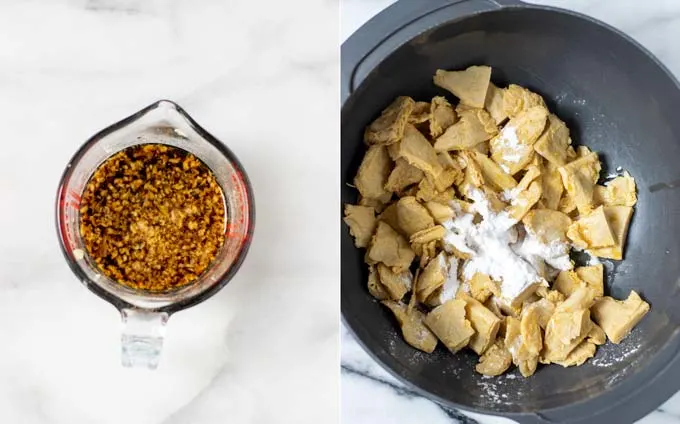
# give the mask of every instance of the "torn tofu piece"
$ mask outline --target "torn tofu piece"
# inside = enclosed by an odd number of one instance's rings
[[[505,172],[498,164],[482,153],[471,151],[470,156],[477,164],[485,182],[493,189],[497,191],[511,190],[517,186],[516,180],[510,175]]]
[[[564,301],[565,299],[565,295],[559,291],[554,289],[552,290],[544,286],[540,286],[536,291],[536,295],[543,299],[546,299],[556,305]]]
[[[623,176],[619,176],[608,182],[603,186],[599,185],[595,186],[594,193],[594,203],[598,205],[613,206],[633,206],[637,203],[636,186],[635,180],[626,172]]]
[[[601,206],[596,209],[587,215],[582,216],[576,221],[571,224],[567,232],[567,236],[572,241],[573,245],[581,249],[590,249],[600,247],[607,247],[616,245],[616,240],[606,216],[604,207]]]
[[[497,126],[489,114],[484,109],[472,109],[461,112],[459,121],[447,128],[442,135],[437,138],[434,144],[435,150],[440,151],[463,150],[471,149],[475,146],[490,139],[498,133]]]
[[[512,118],[525,110],[535,106],[541,106],[547,109],[543,98],[539,95],[523,87],[511,83],[504,91],[503,96],[503,110],[506,115]]]
[[[536,318],[539,325],[542,329],[545,329],[551,317],[555,310],[555,304],[547,298],[542,298],[528,305],[527,308],[534,308],[535,310]]]
[[[522,308],[522,302],[512,303],[506,299],[502,297],[493,295],[488,300],[492,301],[496,304],[498,308],[504,315],[514,317],[516,318],[520,316]]]
[[[354,179],[354,184],[362,197],[370,199],[384,199],[383,204],[387,201],[391,195],[385,188],[386,183],[392,168],[392,162],[384,146],[371,146],[367,151],[362,161],[357,174]]]
[[[490,82],[487,93],[484,107],[489,113],[498,125],[504,122],[508,117],[503,105],[504,90],[496,86]]]
[[[348,226],[351,234],[355,240],[355,246],[361,248],[367,247],[376,228],[376,223],[375,210],[371,207],[353,205],[347,204],[344,211],[345,213],[344,221]]]
[[[441,173],[443,169],[437,157],[437,153],[429,142],[422,133],[411,124],[407,124],[405,128],[403,138],[399,144],[399,151],[398,156],[405,159],[408,163],[424,172],[432,178],[436,178]]]
[[[472,276],[469,282],[470,294],[476,300],[483,303],[492,295],[499,297],[501,296],[500,288],[488,275],[478,272]]]
[[[532,161],[534,154],[533,146],[543,131],[545,126],[548,114],[547,110],[539,105],[525,110],[510,120],[501,131],[499,135],[490,140],[490,146],[491,158],[512,176],[521,170]]]
[[[470,322],[465,318],[466,312],[465,308],[466,302],[459,299],[451,299],[431,311],[424,319],[424,323],[451,352],[455,353],[467,346],[474,333]]]
[[[437,202],[433,201],[429,201],[424,204],[426,208],[434,219],[437,224],[441,224],[453,218],[454,214],[453,210],[450,206]]]
[[[415,125],[420,124],[426,122],[430,119],[430,102],[417,101],[415,104],[412,112],[408,119],[408,122]]]
[[[598,325],[591,321],[591,329],[587,336],[587,340],[592,343],[596,345],[603,345],[606,341],[606,335],[603,329]]]
[[[528,232],[532,233],[542,243],[548,244],[557,240],[562,241],[567,241],[566,232],[572,221],[567,215],[560,212],[548,209],[532,209],[524,216],[522,220]]]
[[[477,108],[482,108],[484,107],[491,76],[491,68],[487,66],[471,66],[462,71],[447,71],[439,69],[436,72],[434,78],[434,84],[449,91],[459,98],[462,103]]]
[[[401,96],[395,99],[386,109],[382,111],[381,116],[371,123],[366,129],[364,135],[364,141],[370,145],[387,145],[395,143],[402,139],[404,128],[415,106],[415,102],[411,97]]]
[[[386,223],[394,230],[400,234],[405,236],[409,236],[400,228],[398,220],[397,202],[394,202],[385,208],[377,217],[377,222],[382,221]]]
[[[430,134],[433,140],[441,135],[446,130],[456,122],[457,116],[451,104],[443,96],[435,96],[430,103]]]
[[[484,178],[479,166],[473,158],[471,152],[462,152],[457,156],[462,159],[465,164],[463,181],[457,186],[460,193],[466,196],[468,195],[468,191],[472,189],[481,187],[484,183]]]
[[[566,299],[565,301],[556,306],[556,312],[564,312],[573,313],[581,310],[588,309],[595,303],[595,292],[591,289],[585,286],[576,288]]]
[[[549,114],[545,130],[533,146],[535,151],[554,165],[559,167],[567,164],[567,151],[571,141],[569,135],[569,131],[564,122],[560,120],[555,114]]]
[[[367,258],[374,263],[381,262],[388,266],[393,268],[397,272],[408,269],[416,256],[405,238],[394,230],[385,222],[379,220],[376,231],[372,238],[367,254]]]
[[[588,341],[582,341],[579,345],[570,352],[564,360],[558,360],[552,362],[562,366],[566,368],[572,366],[579,366],[586,362],[589,358],[593,357],[596,351],[596,345]]]
[[[388,179],[385,185],[387,191],[399,194],[405,189],[414,184],[418,184],[423,179],[424,175],[421,170],[411,165],[403,158],[397,159],[395,167],[389,175]]]
[[[589,213],[593,207],[593,199],[594,187],[598,179],[601,168],[597,153],[591,152],[589,154],[558,168],[558,170],[562,178],[563,185],[574,201],[576,206],[581,214]]]
[[[561,293],[566,296],[570,296],[573,292],[580,288],[586,287],[586,283],[581,280],[578,276],[576,272],[572,270],[568,270],[566,271],[561,271],[558,275],[553,283],[553,288],[557,290]]]
[[[410,292],[413,282],[413,276],[409,270],[404,270],[397,273],[393,272],[391,268],[381,263],[380,262],[377,266],[378,275],[380,284],[384,287],[390,299],[398,301],[402,299],[406,293]]]
[[[594,291],[596,300],[604,295],[604,268],[602,264],[596,264],[598,265],[577,267],[575,271],[579,279],[583,281],[587,287]]]
[[[604,331],[612,343],[617,344],[621,342],[639,322],[650,309],[649,304],[640,298],[640,297],[635,291],[631,291],[628,297],[625,301],[619,301],[608,296],[603,297],[593,305],[592,312],[594,320]]]
[[[479,359],[479,361],[475,368],[478,373],[489,376],[499,376],[508,370],[512,362],[512,357],[510,353],[506,348],[502,339],[497,339],[484,353]]]
[[[409,196],[404,196],[397,203],[397,214],[399,226],[405,233],[409,237],[417,232],[434,226],[434,220],[425,207],[417,201],[415,197]]]
[[[591,323],[589,310],[583,309],[573,312],[555,312],[550,319],[546,328],[544,348],[541,354],[543,363],[546,363],[565,360],[571,351],[576,348],[591,330],[590,323]]]
[[[501,320],[481,303],[468,295],[460,293],[458,298],[466,302],[466,316],[475,332],[470,339],[468,346],[470,348],[479,355],[482,355],[495,341],[499,328]]]
[[[576,205],[574,200],[572,196],[567,192],[563,190],[562,196],[558,204],[557,210],[573,217],[572,213],[576,212]]]
[[[541,329],[539,319],[541,315],[538,307],[533,307],[533,303],[525,308],[521,314],[520,327],[520,331],[522,338],[522,344],[520,352],[523,356],[537,358],[541,351],[543,345]]]
[[[615,242],[614,246],[593,248],[589,249],[588,253],[595,256],[617,260],[622,260],[624,256],[624,248],[627,236],[628,229],[633,212],[633,208],[626,206],[603,206],[604,212],[610,228],[614,235]]]
[[[536,348],[537,344],[540,340],[534,337],[540,338],[540,330],[536,321],[533,321],[531,316],[523,327],[520,320],[512,317],[506,317],[506,330],[504,343],[511,355],[513,363],[518,366],[521,374],[525,377],[531,376],[535,371],[537,366],[538,354],[534,355],[533,352]],[[528,340],[524,340],[525,335],[528,335]],[[537,350],[540,351],[540,345]]]
[[[534,180],[529,186],[527,190],[520,193],[517,196],[512,202],[508,210],[509,215],[519,222],[540,199],[542,192],[542,188],[540,182]]]
[[[437,339],[431,331],[423,324],[424,314],[418,310],[414,308],[409,309],[407,305],[400,302],[390,301],[384,301],[381,303],[391,310],[400,326],[404,338],[408,344],[415,348],[428,353],[432,353],[436,347],[437,343]]]
[[[412,234],[409,240],[412,243],[422,244],[429,243],[435,241],[440,240],[444,237],[446,233],[446,229],[441,225],[437,225],[424,229]]]
[[[367,287],[370,294],[375,298],[379,300],[384,300],[389,299],[389,295],[386,290],[384,286],[380,283],[377,271],[374,265],[369,265],[369,274],[367,283]]]
[[[433,292],[444,284],[448,276],[448,263],[443,252],[436,257],[431,259],[418,278],[415,290],[418,302],[424,303]]]
[[[542,195],[540,201],[545,209],[559,210],[558,209],[564,188],[562,182],[561,176],[556,167],[552,165],[549,163],[544,164],[541,170]]]
[[[389,202],[390,199],[386,195],[379,199],[369,199],[359,195],[359,200],[358,205],[361,206],[370,207],[374,209],[376,213],[380,213],[384,210],[386,206],[386,202]]]

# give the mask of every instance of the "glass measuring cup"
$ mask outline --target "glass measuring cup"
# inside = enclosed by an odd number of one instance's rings
[[[56,207],[57,233],[63,253],[71,269],[86,287],[118,309],[122,318],[122,362],[124,366],[136,366],[154,369],[158,365],[167,321],[171,314],[206,300],[226,285],[239,268],[248,250],[254,229],[254,206],[252,190],[246,174],[235,155],[223,144],[202,128],[180,107],[171,101],[161,100],[101,131],[88,140],[76,153],[67,166],[58,188]],[[212,170],[224,194],[226,210],[225,241],[212,264],[195,282],[171,292],[153,293],[135,290],[111,280],[101,272],[87,254],[80,232],[79,214],[81,195],[91,175],[108,157],[128,147],[148,143],[160,143],[180,148],[195,155]]]

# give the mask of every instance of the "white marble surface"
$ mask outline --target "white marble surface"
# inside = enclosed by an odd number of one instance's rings
[[[339,381],[338,362],[339,281],[338,204],[338,11],[338,1],[296,0],[296,7],[244,0],[1,0],[0,5],[0,121],[2,129],[0,156],[0,424],[258,424],[335,422],[338,412]],[[253,182],[257,208],[256,232],[249,256],[234,280],[211,300],[171,317],[159,370],[151,372],[120,367],[120,319],[115,309],[90,293],[72,274],[59,251],[54,225],[54,199],[61,172],[76,149],[93,133],[161,98],[173,99],[238,154]]]
[[[492,424],[513,422],[501,418],[471,414],[463,415],[456,411],[445,410],[436,404],[409,391],[368,356],[344,327],[341,336],[341,358],[342,366],[341,389],[341,415],[343,424],[409,424],[415,422],[424,422],[431,424],[472,423]],[[637,0],[532,0],[532,3],[551,5],[576,10],[598,18],[628,33],[650,50],[674,72],[676,76],[680,76],[680,53],[675,42],[680,36],[680,0],[650,0],[642,2]],[[393,0],[341,0],[341,36],[344,41],[367,20],[395,1]],[[639,424],[680,424],[680,394],[677,394],[658,409],[639,421]]]

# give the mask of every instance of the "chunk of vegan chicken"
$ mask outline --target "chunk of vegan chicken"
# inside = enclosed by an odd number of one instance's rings
[[[575,348],[570,352],[564,360],[558,360],[552,362],[560,365],[564,367],[577,366],[581,365],[590,358],[593,357],[596,351],[596,344],[584,340]]]
[[[443,285],[448,275],[448,265],[443,251],[436,257],[431,259],[420,275],[416,283],[416,294],[418,301],[425,302],[430,295],[437,289]]]
[[[430,106],[430,134],[433,139],[435,139],[456,122],[457,116],[451,104],[443,97],[437,96],[432,99]]]
[[[407,343],[415,348],[428,353],[432,353],[436,347],[437,339],[431,331],[423,324],[424,314],[418,310],[414,308],[409,309],[407,305],[400,302],[390,301],[381,302],[392,311],[400,326],[403,336]]]
[[[436,139],[434,147],[437,151],[465,150],[470,149],[479,144],[490,139],[499,132],[493,119],[484,109],[469,109],[461,112],[459,121],[447,128],[445,132]]]
[[[381,262],[398,272],[409,268],[415,257],[415,255],[405,238],[392,229],[387,223],[379,220],[376,231],[371,241],[367,254],[367,258],[374,263]]]
[[[593,305],[592,310],[594,321],[603,329],[607,336],[613,343],[617,344],[621,342],[639,322],[649,310],[649,304],[640,298],[640,297],[635,291],[631,291],[628,297],[625,301],[619,301],[608,296],[603,297]]]
[[[504,91],[503,96],[503,110],[506,115],[512,118],[525,110],[535,106],[541,106],[547,109],[544,101],[541,96],[523,87],[511,83]]]
[[[542,194],[540,202],[545,209],[559,210],[558,209],[564,188],[562,182],[561,176],[556,167],[545,160],[541,170],[541,176],[540,176],[542,187]]]
[[[462,103],[473,107],[480,108],[484,107],[486,97],[490,81],[491,73],[491,68],[487,66],[472,66],[462,71],[447,71],[439,69],[437,70],[433,79],[434,84],[449,91],[459,98]]]
[[[354,179],[354,184],[363,197],[369,199],[379,199],[384,203],[388,200],[391,194],[384,188],[392,168],[392,162],[384,146],[371,146],[367,151],[362,161],[357,174]]]
[[[401,96],[396,99],[382,112],[380,116],[366,128],[364,135],[365,142],[370,145],[387,145],[395,143],[401,139],[403,135],[405,126],[415,106],[415,102],[411,97]]]
[[[431,311],[424,319],[424,323],[451,352],[457,352],[466,346],[474,333],[471,324],[465,317],[466,312],[465,310],[466,302],[459,299],[451,299]]]
[[[582,216],[576,221],[571,224],[566,234],[575,246],[582,249],[591,248],[606,247],[615,245],[616,241],[606,215],[604,207],[600,206],[589,214]]]
[[[569,131],[564,122],[560,120],[555,114],[549,114],[545,129],[539,138],[533,146],[535,151],[555,166],[564,166],[567,162],[567,151],[571,141],[569,135]]]
[[[405,128],[403,138],[398,145],[398,157],[403,158],[411,165],[419,169],[432,178],[436,178],[441,173],[443,169],[437,157],[437,153],[429,142],[422,133],[411,124],[407,124]]]
[[[397,214],[399,226],[405,233],[408,237],[417,232],[434,226],[434,220],[425,207],[417,201],[415,197],[409,196],[400,198],[397,204]]]
[[[391,268],[380,262],[377,266],[378,275],[380,284],[384,287],[390,299],[398,301],[402,299],[407,292],[411,289],[413,282],[413,276],[409,270],[404,270],[397,273],[393,272]]]
[[[398,158],[394,168],[389,175],[385,187],[387,191],[399,194],[405,189],[414,184],[418,184],[423,179],[424,175],[421,170],[411,165],[403,158]]]
[[[543,131],[547,119],[548,113],[544,107],[540,106],[535,106],[521,112],[509,121],[497,137],[491,139],[490,144],[491,158],[505,169],[507,169],[509,174],[514,175],[530,163],[534,156],[533,146]]]
[[[512,357],[506,348],[502,339],[498,339],[495,343],[491,345],[479,359],[479,361],[475,368],[478,373],[489,376],[497,376],[503,374],[510,366],[512,362]]]
[[[508,117],[507,113],[503,107],[503,101],[505,90],[502,89],[490,82],[487,93],[484,106],[495,121],[499,125],[505,121]]]
[[[457,297],[466,302],[466,317],[470,322],[475,334],[471,336],[468,346],[479,355],[482,355],[495,341],[499,328],[501,320],[481,303],[475,299],[465,294],[461,293]]]
[[[589,213],[593,207],[593,197],[594,187],[599,177],[601,166],[597,154],[593,152],[558,168],[561,176],[563,184],[566,190],[573,199],[576,206],[581,214]]]
[[[633,211],[633,207],[623,206],[605,206],[603,207],[607,222],[614,235],[615,243],[613,246],[592,248],[587,251],[592,255],[617,260],[622,260],[624,256],[624,247],[630,221]]]
[[[557,211],[546,209],[533,209],[526,214],[522,220],[527,230],[534,235],[543,243],[550,243],[556,240],[566,241],[566,232],[572,221],[567,215]]]
[[[356,247],[363,248],[367,246],[371,239],[376,227],[376,223],[375,210],[371,207],[346,204],[344,212],[345,213],[344,222],[348,225],[350,233],[354,237]]]
[[[599,264],[591,266],[577,267],[575,271],[578,277],[584,282],[586,286],[594,291],[596,300],[604,295],[604,268],[602,264]]]
[[[603,186],[599,185],[595,186],[594,197],[594,203],[598,205],[613,206],[633,206],[637,203],[636,186],[634,178],[630,176],[630,174],[626,172],[623,176],[619,176],[608,182]]]

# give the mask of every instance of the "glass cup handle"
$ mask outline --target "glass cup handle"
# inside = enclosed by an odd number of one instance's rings
[[[169,317],[168,313],[149,311],[138,309],[121,309],[123,329],[121,338],[122,346],[122,364],[126,367],[139,367],[151,369],[156,369],[158,365],[159,361],[165,334],[166,324]]]

